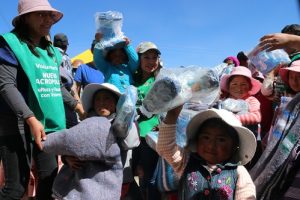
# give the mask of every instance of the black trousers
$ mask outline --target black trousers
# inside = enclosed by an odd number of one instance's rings
[[[0,200],[17,200],[21,199],[26,191],[28,185],[30,172],[30,167],[27,161],[28,158],[25,151],[24,146],[23,140],[20,134],[16,135],[0,136],[0,154],[4,169],[5,183],[4,187],[0,191]],[[28,146],[30,150],[30,148],[28,142]]]

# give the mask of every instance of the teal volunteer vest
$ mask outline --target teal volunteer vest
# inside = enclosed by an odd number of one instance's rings
[[[50,48],[54,55],[52,58],[48,55],[46,50],[36,47],[35,50],[39,53],[40,57],[35,56],[30,50],[27,45],[27,44],[19,40],[14,33],[7,33],[2,35],[5,40],[14,53],[26,75],[29,81],[28,96],[28,106],[33,112],[36,118],[43,124],[46,133],[60,130],[65,128],[65,118],[64,109],[61,91],[60,86],[60,81],[59,68],[61,60],[61,53],[57,49],[52,46]]]

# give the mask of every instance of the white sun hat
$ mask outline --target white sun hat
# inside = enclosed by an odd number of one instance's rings
[[[93,99],[95,92],[96,92],[101,89],[106,90],[108,90],[115,94],[119,97],[121,96],[121,93],[117,87],[109,83],[101,83],[103,84],[96,83],[92,83],[85,86],[81,98],[82,106],[83,104],[83,109],[88,113],[93,106]]]
[[[196,136],[200,126],[208,119],[215,118],[219,118],[223,120],[227,124],[235,129],[238,135],[239,139],[239,148],[237,152],[233,157],[236,162],[241,162],[242,166],[251,161],[255,153],[257,144],[255,135],[247,128],[242,126],[241,122],[230,112],[226,110],[222,109],[216,109],[212,108],[214,109],[209,109],[201,112],[197,114],[192,118],[187,126],[186,132],[187,136],[187,142],[188,140],[187,148],[192,152],[197,152],[197,140]]]

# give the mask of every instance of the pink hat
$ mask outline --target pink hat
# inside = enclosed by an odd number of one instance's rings
[[[291,67],[280,68],[279,73],[280,76],[284,83],[288,85],[288,73],[289,71],[300,72],[300,60],[295,60],[297,61],[292,62],[290,66]]]
[[[230,92],[228,90],[228,81],[231,76],[239,75],[247,77],[250,79],[252,87],[250,91],[249,92],[248,91],[249,95],[253,95],[257,93],[260,89],[261,87],[261,83],[257,80],[252,77],[251,72],[248,68],[242,66],[238,66],[233,68],[231,73],[228,75],[223,75],[221,79],[220,86],[221,84],[221,90],[226,92]]]
[[[234,65],[236,66],[240,66],[240,62],[239,61],[236,57],[232,56],[227,57],[225,60],[229,60],[233,61]]]
[[[18,5],[18,16],[17,16],[12,20],[12,24],[14,27],[16,22],[19,18],[19,17],[25,14],[38,11],[49,11],[53,12],[54,16],[54,19],[55,23],[59,21],[62,18],[63,14],[59,11],[55,9],[49,4],[48,0],[19,0]]]

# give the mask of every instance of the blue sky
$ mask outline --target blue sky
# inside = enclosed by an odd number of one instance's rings
[[[68,35],[70,45],[67,53],[72,57],[89,48],[95,32],[94,13],[99,12],[113,10],[121,12],[124,18],[123,23],[123,32],[132,40],[132,44],[135,48],[141,41],[151,41],[157,44],[162,53],[162,58],[166,67],[172,67],[193,65],[197,65],[203,67],[212,67],[222,62],[225,57],[232,55],[236,55],[239,50],[250,51],[257,43],[260,37],[268,33],[279,32],[287,24],[296,23],[300,23],[298,0],[288,0],[284,1],[274,0],[228,0],[224,1],[208,0],[153,0],[149,1],[137,0],[71,0],[49,0],[52,6],[64,13],[64,18],[52,27],[51,34],[53,35],[59,32],[63,32]],[[12,29],[11,21],[13,17],[17,15],[17,0],[7,0],[0,8],[0,33],[6,32]]]

